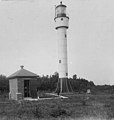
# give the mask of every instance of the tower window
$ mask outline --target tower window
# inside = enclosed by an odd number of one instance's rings
[[[68,76],[68,73],[66,73],[66,76]]]
[[[61,60],[59,60],[59,63],[61,63]]]
[[[65,35],[65,39],[67,37],[66,33]]]
[[[60,19],[63,21],[63,18]]]

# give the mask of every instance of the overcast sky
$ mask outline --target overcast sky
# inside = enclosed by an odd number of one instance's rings
[[[0,74],[3,74],[7,76],[11,74],[20,69],[20,65],[24,65],[24,68],[33,72],[39,75],[49,75],[54,73],[58,69],[57,64],[58,64],[57,55],[57,42],[56,31],[54,27],[55,23],[54,22],[54,6],[59,4],[61,2],[58,0],[1,0],[0,3]],[[78,77],[84,78],[92,81],[96,84],[114,84],[114,0],[63,0],[63,2],[67,7],[67,12],[70,18],[69,24],[68,35],[68,65],[69,77],[72,77],[73,74],[77,74]]]

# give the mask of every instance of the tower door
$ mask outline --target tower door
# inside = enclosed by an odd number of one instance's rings
[[[31,81],[27,80],[24,80],[24,97],[30,97],[30,89],[29,82]]]

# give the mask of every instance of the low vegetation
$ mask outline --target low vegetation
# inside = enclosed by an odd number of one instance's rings
[[[104,85],[100,86],[94,85],[95,84],[91,81],[86,80],[82,78],[77,78],[77,76],[73,74],[73,78],[69,78],[69,80],[75,93],[73,94],[66,94],[62,96],[66,96],[69,98],[61,99],[52,99],[40,100],[32,102],[28,101],[16,101],[10,100],[8,99],[9,85],[8,81],[6,77],[2,75],[0,75],[0,120],[48,120],[98,120],[112,120],[114,117],[114,85],[110,86],[111,85]],[[58,77],[57,73],[56,75],[39,77],[36,82],[32,82],[30,88],[33,93],[37,89],[32,89],[37,87],[40,91],[40,97],[46,98],[50,97],[53,98],[53,96],[48,96],[50,95],[45,94],[45,92],[51,92],[55,90],[57,83]],[[86,92],[88,88],[90,89],[92,94],[87,96]]]
[[[43,100],[33,101],[35,102],[25,101],[16,101],[8,100],[7,95],[3,98],[5,96],[1,96],[0,105],[0,120],[39,120],[37,119],[45,120],[49,119],[50,120],[62,119],[63,120],[76,120],[80,119],[84,120],[88,119],[107,120],[112,120],[110,119],[114,118],[114,96],[110,95],[91,95],[87,96],[82,94],[75,94],[67,95],[67,94],[63,96],[68,96],[68,98],[62,99]],[[89,99],[86,99],[87,98]]]

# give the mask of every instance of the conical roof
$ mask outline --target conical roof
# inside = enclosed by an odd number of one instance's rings
[[[20,66],[21,68],[21,69],[17,71],[8,77],[8,79],[19,78],[34,78],[38,77],[38,75],[29,71],[25,69],[24,70],[24,66]]]

